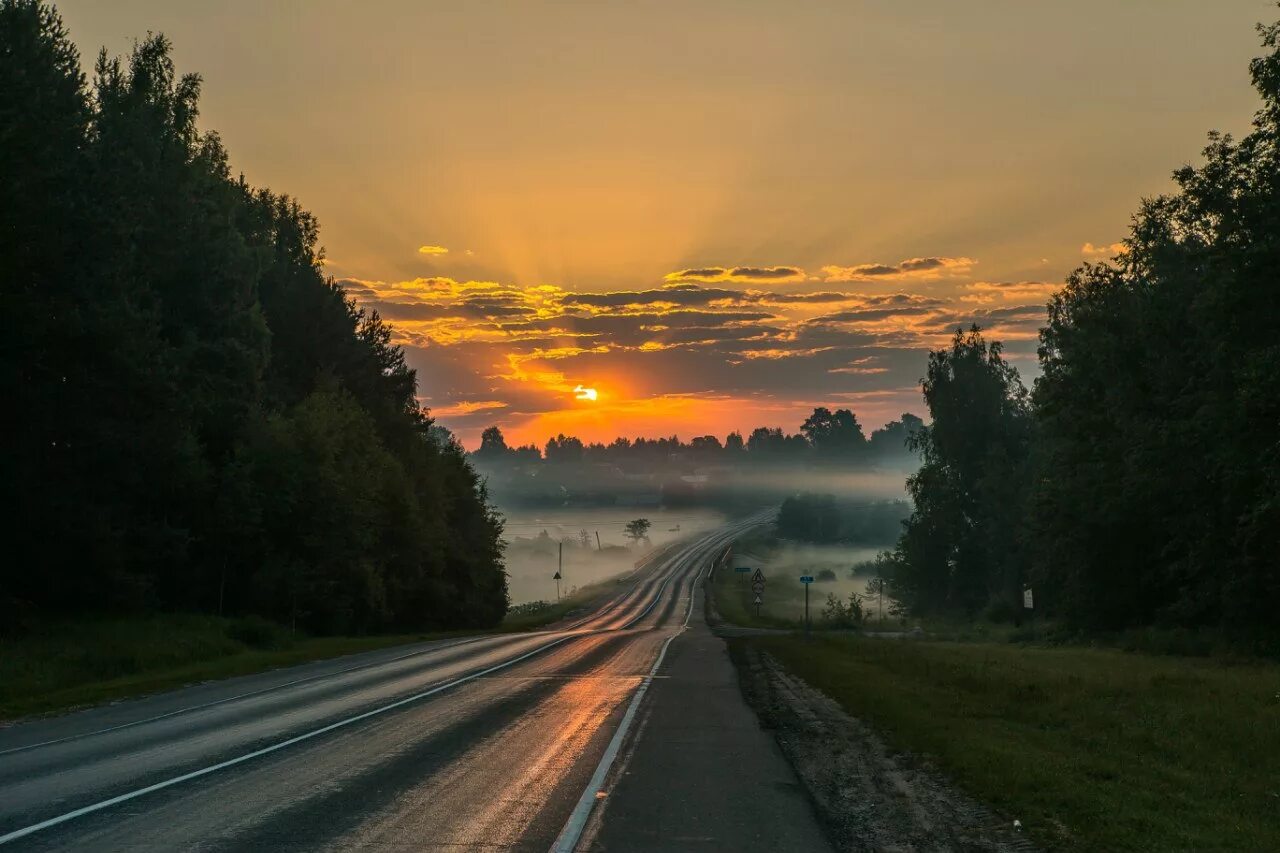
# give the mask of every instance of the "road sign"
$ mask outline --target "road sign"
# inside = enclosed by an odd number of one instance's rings
[[[765,581],[765,577],[762,572],[759,568],[757,568],[751,578],[752,583],[759,583],[763,584]]]
[[[757,594],[754,599],[754,604],[758,606],[762,604],[762,599],[761,595]]]
[[[814,577],[806,575],[800,577],[800,582],[803,584],[810,584],[814,582]]]
[[[734,573],[747,573],[752,571],[751,567],[747,566],[739,566],[734,568]]]
[[[562,575],[560,571],[558,571],[554,574],[553,579],[556,580],[560,580],[562,579]]]
[[[1023,590],[1023,601],[1025,609],[1034,609],[1034,603],[1032,588],[1029,587]]]
[[[765,586],[763,582],[753,582],[752,587],[753,591],[757,596],[762,594],[764,590]]]

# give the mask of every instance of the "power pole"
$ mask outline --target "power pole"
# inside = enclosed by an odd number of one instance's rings
[[[595,535],[597,542],[597,550],[602,552],[602,547],[600,541],[599,531],[595,531]]]

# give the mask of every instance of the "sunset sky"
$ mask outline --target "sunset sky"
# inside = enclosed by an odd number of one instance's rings
[[[851,407],[870,429],[907,411],[924,414],[918,388],[927,352],[959,324],[977,322],[1002,341],[1028,383],[1035,372],[1035,339],[1047,296],[1075,265],[1111,255],[1140,199],[1168,189],[1171,169],[1197,158],[1206,130],[1244,131],[1256,105],[1246,66],[1259,49],[1253,24],[1277,17],[1270,0],[1115,0],[1067,3],[1030,0],[662,3],[205,2],[66,0],[57,4],[88,65],[101,45],[119,53],[150,29],[171,37],[180,69],[204,75],[203,126],[218,131],[248,181],[294,195],[320,219],[331,274],[395,325],[432,413],[472,448],[482,427],[499,423],[512,443],[541,442],[558,431],[597,441],[623,435],[696,435],[769,425],[795,430],[812,406]]]

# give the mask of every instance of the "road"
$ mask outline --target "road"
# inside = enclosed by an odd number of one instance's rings
[[[427,643],[200,686],[0,731],[0,845],[6,850],[479,849],[547,850],[555,843],[571,846],[592,810],[590,797],[633,714],[634,698],[688,618],[695,583],[721,547],[757,520],[750,518],[702,535],[666,555],[625,591],[582,620],[555,630]]]

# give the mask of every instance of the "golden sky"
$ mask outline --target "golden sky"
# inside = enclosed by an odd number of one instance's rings
[[[320,218],[331,273],[397,325],[426,404],[471,447],[484,425],[501,424],[511,440],[540,442],[560,430],[592,441],[622,435],[692,435],[775,425],[794,430],[813,405],[852,407],[869,428],[920,406],[918,387],[927,351],[959,323],[978,322],[1004,341],[1025,377],[1033,376],[1035,336],[1048,292],[1079,262],[1110,256],[1140,198],[1168,189],[1170,170],[1196,158],[1209,128],[1241,132],[1256,108],[1246,63],[1259,50],[1253,24],[1277,16],[1270,0],[933,0],[857,2],[503,3],[65,0],[57,5],[88,62],[100,45],[119,53],[150,29],[171,37],[180,69],[204,75],[203,125],[218,130],[247,179],[294,195]],[[597,400],[577,400],[579,387],[598,389]]]

